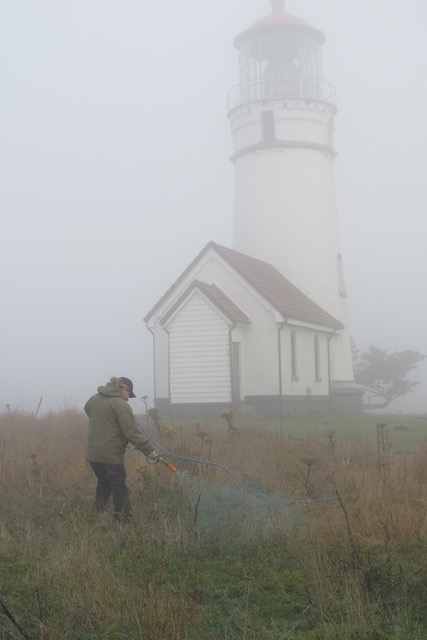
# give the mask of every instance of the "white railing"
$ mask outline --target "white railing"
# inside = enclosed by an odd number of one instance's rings
[[[240,84],[236,85],[229,90],[228,95],[228,108],[229,112],[239,106],[253,102],[261,101],[295,99],[313,100],[326,103],[336,108],[336,91],[334,85],[327,81],[315,82],[312,83],[305,80],[288,79],[284,78],[283,80],[265,81],[259,81],[244,85]]]

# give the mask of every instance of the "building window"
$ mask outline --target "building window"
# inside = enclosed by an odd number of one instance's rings
[[[274,111],[262,111],[261,114],[262,139],[265,142],[271,142],[275,140],[275,130]]]
[[[296,381],[298,380],[297,365],[297,348],[296,333],[293,329],[290,334],[291,348],[291,374],[292,380]]]
[[[320,370],[320,357],[319,336],[315,334],[314,339],[314,358],[315,374],[315,378],[316,382],[320,382],[321,381]]]
[[[347,297],[347,293],[345,280],[344,275],[343,261],[342,254],[338,253],[337,256],[338,282],[339,280],[339,295],[342,297]]]

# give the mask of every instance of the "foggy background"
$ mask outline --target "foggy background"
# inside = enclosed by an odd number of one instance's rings
[[[142,319],[209,240],[232,247],[233,189],[232,141],[227,118],[227,91],[238,82],[238,58],[232,39],[257,19],[271,12],[270,0],[161,1],[113,0],[1,0],[0,11],[1,96],[0,101],[0,193],[1,237],[0,353],[1,363],[0,412],[8,405],[33,412],[43,394],[42,410],[81,405],[114,374],[132,377],[137,396],[153,396],[152,338]],[[357,346],[364,350],[371,344],[389,350],[418,350],[427,355],[426,252],[427,225],[425,153],[427,146],[426,3],[421,0],[288,0],[286,8],[326,34],[323,56],[324,77],[337,87],[338,110],[335,143],[338,153],[335,168],[343,258],[349,298],[350,331]],[[427,361],[422,362],[411,379],[423,381],[415,393],[391,404],[390,411],[427,412]],[[131,403],[135,411],[143,411],[139,398]]]

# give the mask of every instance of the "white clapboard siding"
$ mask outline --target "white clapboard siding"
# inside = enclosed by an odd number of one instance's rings
[[[197,290],[178,311],[168,324],[169,346],[170,398],[172,403],[230,402],[231,398],[231,387],[229,341],[229,333],[227,324],[224,318]]]

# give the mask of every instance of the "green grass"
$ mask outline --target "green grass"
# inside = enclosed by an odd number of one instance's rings
[[[406,488],[427,484],[425,420],[417,417],[292,417],[281,424],[270,421],[237,423],[240,433],[237,441],[231,441],[221,420],[202,425],[212,441],[210,450],[191,425],[175,425],[175,432],[161,442],[172,450],[215,458],[247,482],[268,493],[305,499],[310,491],[317,496],[349,494],[342,502],[278,505],[245,494],[220,471],[178,462],[179,474],[171,474],[162,466],[146,467],[139,452],[129,452],[127,463],[133,513],[131,525],[119,526],[108,513],[96,514],[90,510],[95,483],[91,470],[82,462],[86,425],[84,416],[72,412],[34,421],[16,415],[13,429],[7,416],[0,419],[0,439],[4,444],[0,462],[0,597],[32,640],[211,640],[418,640],[427,637],[427,490]],[[18,629],[0,612],[0,639],[21,637]],[[381,421],[388,424],[379,443],[377,426]],[[307,465],[300,460],[315,459],[307,482]]]
[[[236,427],[242,432],[256,430],[264,433],[273,434],[280,438],[293,438],[304,439],[309,436],[322,437],[330,430],[335,431],[336,437],[342,439],[359,439],[374,445],[377,439],[376,426],[383,423],[387,425],[393,437],[393,445],[395,450],[404,452],[415,451],[420,444],[424,446],[427,438],[427,415],[411,415],[366,413],[339,415],[316,414],[311,416],[299,414],[284,416],[281,420],[273,418],[255,416],[247,418],[237,416],[234,422]],[[194,430],[194,425],[199,423],[201,430],[215,433],[225,427],[225,422],[218,417],[195,420],[185,420],[179,419],[168,421],[178,430]],[[139,416],[138,421],[142,426],[146,426],[146,416]],[[155,429],[152,434],[156,437]]]

